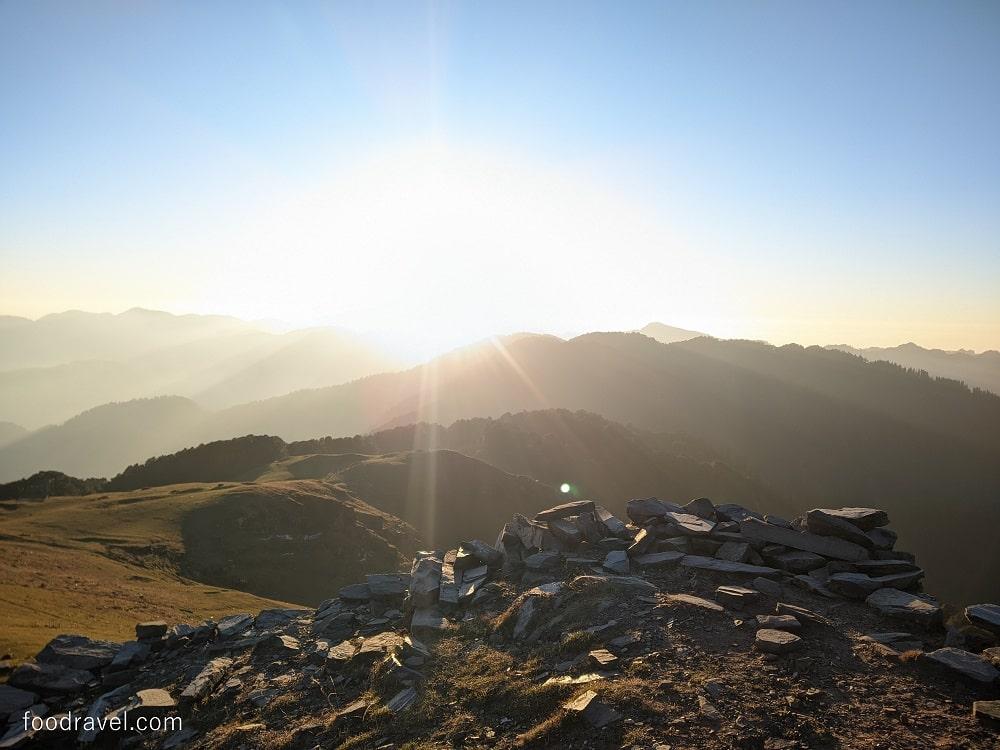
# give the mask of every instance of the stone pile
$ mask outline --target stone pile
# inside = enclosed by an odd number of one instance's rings
[[[70,634],[54,638],[31,662],[20,665],[0,688],[0,722],[9,721],[6,735],[0,730],[0,748],[15,747],[32,737],[22,726],[25,711],[41,717],[72,711],[103,718],[131,710],[192,716],[221,703],[264,708],[296,679],[323,676],[349,697],[336,711],[336,722],[358,721],[371,710],[406,712],[419,698],[435,640],[490,612],[491,645],[524,647],[558,637],[576,616],[573,627],[604,646],[582,650],[576,658],[555,664],[545,684],[582,685],[611,678],[619,669],[620,655],[642,644],[635,632],[622,632],[618,617],[597,619],[592,603],[613,601],[647,615],[684,608],[707,617],[731,617],[738,627],[753,628],[752,650],[760,660],[796,659],[824,629],[842,627],[815,609],[789,603],[790,591],[831,606],[842,599],[864,601],[872,617],[904,622],[913,632],[871,632],[862,639],[866,646],[889,655],[919,652],[923,664],[981,686],[1000,686],[1000,607],[991,603],[966,608],[962,624],[950,623],[945,637],[941,605],[919,590],[923,574],[911,554],[894,550],[896,538],[883,511],[863,508],[816,509],[792,521],[701,498],[682,506],[650,497],[627,503],[627,523],[592,501],[571,502],[541,511],[532,519],[517,514],[502,528],[494,545],[472,538],[452,549],[418,552],[407,572],[374,572],[313,609],[269,609],[256,615],[241,613],[197,624],[138,623],[134,639],[120,644]],[[562,709],[599,729],[623,719],[594,688],[565,703]],[[664,590],[663,583],[708,578],[715,601],[681,590]],[[369,689],[373,674],[392,691],[380,706],[374,706]],[[159,748],[179,747],[193,736],[190,728],[163,738]],[[79,731],[66,740],[86,744],[98,740],[98,731]],[[975,708],[985,723],[997,712],[988,700]],[[711,722],[719,715],[707,697],[699,710]],[[941,647],[923,650],[930,641]]]

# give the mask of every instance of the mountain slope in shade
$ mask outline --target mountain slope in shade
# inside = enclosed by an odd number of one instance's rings
[[[990,350],[979,353],[964,350],[948,351],[937,349],[926,349],[911,342],[900,346],[884,348],[879,347],[857,348],[846,345],[834,345],[826,348],[854,354],[871,361],[888,361],[907,368],[925,371],[931,375],[959,380],[970,386],[988,390],[996,394],[1000,394],[1000,351]]]
[[[701,337],[707,336],[708,334],[676,327],[658,322],[651,322],[641,329],[638,332],[655,340],[661,343],[669,344]]]
[[[30,433],[0,450],[0,481],[8,481],[40,471],[53,469],[75,476],[109,476],[121,471],[123,457],[129,465],[152,455],[177,450],[191,444],[204,423],[207,413],[192,401],[178,397],[160,397],[105,405],[85,412],[61,425],[46,428]]]

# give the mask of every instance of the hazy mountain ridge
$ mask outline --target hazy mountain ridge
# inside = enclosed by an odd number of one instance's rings
[[[871,361],[888,361],[907,368],[926,371],[931,375],[959,380],[972,387],[982,388],[1000,395],[1000,351],[988,350],[978,353],[967,350],[950,351],[938,349],[928,349],[910,342],[894,347],[877,347],[859,348],[844,344],[825,347],[857,355]]]
[[[140,451],[134,444],[135,426],[109,424],[113,429],[76,430],[72,439],[62,437],[64,428],[53,428],[28,451],[27,438],[0,450],[0,477],[15,479],[39,469],[56,469],[77,475],[114,474],[127,464],[201,442],[248,434],[271,434],[291,441],[326,434],[354,434],[420,421],[450,424],[458,420],[554,407],[589,411],[645,431],[689,434],[742,474],[753,476],[772,496],[789,499],[791,513],[829,505],[875,505],[891,511],[908,541],[948,582],[934,581],[934,586],[963,598],[969,585],[990,586],[988,581],[971,582],[963,572],[971,563],[1000,565],[1000,554],[988,540],[990,524],[1000,523],[1000,397],[882,363],[816,347],[784,346],[701,338],[666,346],[638,333],[598,333],[565,341],[549,337],[531,337],[467,348],[406,371],[372,376],[344,385],[298,392],[213,413],[201,411],[162,433],[172,442],[160,438],[155,419],[142,428],[151,434]],[[956,552],[939,545],[938,531],[970,534],[967,547]],[[118,444],[118,463],[105,470],[116,456],[109,444]],[[970,516],[981,521],[967,530]],[[98,466],[91,453],[107,462]]]
[[[192,315],[178,316],[163,312],[134,309],[118,315],[69,312],[0,326],[0,418],[34,427],[60,423],[85,410],[111,402],[147,397],[181,395],[212,409],[300,390],[346,382],[368,374],[393,369],[397,363],[351,335],[331,328],[306,329],[277,334],[236,318]]]

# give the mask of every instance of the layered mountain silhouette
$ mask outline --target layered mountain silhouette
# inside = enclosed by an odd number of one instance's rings
[[[223,316],[178,315],[135,308],[119,315],[70,312],[47,316],[37,321],[8,317],[0,328],[0,418],[33,428],[61,422],[85,410],[111,402],[166,395],[186,396],[211,409],[295,391],[346,382],[371,373],[394,369],[396,363],[352,335],[328,327],[276,334],[259,325]]]
[[[937,349],[926,349],[911,342],[894,347],[879,347],[857,348],[846,345],[838,345],[826,347],[861,356],[872,361],[887,361],[912,369],[925,371],[931,374],[961,381],[972,387],[982,388],[1000,394],[1000,351],[990,350],[979,353],[964,350],[948,351]]]
[[[304,391],[215,412],[200,411],[188,401],[169,402],[174,418],[113,419],[117,407],[103,407],[82,418],[0,449],[0,473],[9,480],[49,467],[80,476],[109,475],[150,455],[209,440],[248,434],[276,435],[287,441],[366,432],[421,422],[449,425],[460,420],[557,407],[591,412],[642,431],[686,435],[716,458],[759,485],[777,507],[791,513],[830,505],[884,506],[895,518],[906,543],[928,561],[934,588],[959,598],[996,583],[964,572],[972,567],[1000,566],[991,531],[1000,520],[1000,397],[885,362],[876,362],[820,347],[783,346],[699,338],[666,346],[638,333],[594,333],[568,340],[530,336],[499,340],[457,351],[407,371],[372,376],[344,385]],[[962,546],[942,543],[947,538],[962,538]]]

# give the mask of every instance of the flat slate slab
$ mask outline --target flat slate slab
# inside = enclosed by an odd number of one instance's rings
[[[365,576],[370,595],[375,598],[390,598],[403,596],[407,591],[411,577],[399,574],[383,574],[369,574]]]
[[[669,602],[696,607],[710,611],[717,612],[725,612],[724,608],[719,604],[697,596],[685,594],[669,594],[666,598]]]
[[[795,617],[802,622],[809,622],[829,626],[834,625],[829,619],[813,611],[806,608],[781,602],[777,602],[775,609],[777,615],[790,615]]]
[[[712,532],[715,526],[715,523],[690,513],[676,512],[666,512],[664,518],[673,524],[683,535],[698,536],[706,536]]]
[[[809,531],[818,535],[838,537],[872,550],[875,545],[873,539],[857,526],[849,521],[835,514],[823,509],[813,509],[808,512],[806,518],[806,524]]]
[[[73,693],[82,689],[95,679],[93,674],[89,671],[70,668],[55,664],[39,663],[23,663],[12,672],[8,679],[8,685],[33,692],[45,694],[54,693]]]
[[[829,508],[817,509],[828,515],[844,520],[865,531],[870,531],[878,527],[884,526],[889,523],[888,515],[885,511],[877,509],[856,507],[846,507],[834,509]]]
[[[538,512],[535,516],[535,521],[546,521],[553,520],[595,511],[595,503],[592,501],[576,501],[563,504]]]
[[[869,559],[869,553],[865,547],[837,537],[823,536],[807,532],[801,532],[772,525],[751,518],[740,522],[740,530],[743,535],[754,540],[770,542],[840,560],[853,561]]]
[[[878,581],[863,573],[844,572],[830,575],[824,584],[828,589],[843,596],[854,599],[864,599],[883,585]]]
[[[33,705],[37,702],[38,697],[35,693],[17,688],[6,684],[0,684],[0,716],[5,716],[21,711]]]
[[[767,653],[784,654],[799,649],[803,643],[801,638],[787,631],[767,628],[762,628],[757,631],[755,638],[755,647],[759,650]]]
[[[989,685],[1000,677],[1000,671],[985,659],[975,654],[953,647],[946,647],[925,654],[927,659],[965,678],[978,683]]]
[[[995,700],[991,701],[974,701],[972,711],[973,717],[985,725],[993,727],[1000,728],[1000,700]]]
[[[756,615],[758,627],[768,629],[794,631],[800,630],[802,626],[801,622],[795,617],[791,615]]]
[[[218,634],[220,638],[227,638],[242,634],[251,628],[254,622],[253,616],[249,613],[242,613],[225,617],[220,620],[216,626]]]
[[[734,606],[739,607],[753,602],[760,598],[760,594],[757,590],[736,586],[719,586],[716,590],[716,599]]]
[[[671,566],[677,563],[684,557],[684,553],[673,551],[651,553],[638,556],[632,561],[643,567],[649,567],[653,568]]]
[[[40,663],[52,664],[74,669],[91,670],[110,664],[121,647],[120,643],[94,640],[81,635],[60,635],[53,639],[38,653],[36,660]]]
[[[624,575],[629,574],[629,559],[626,551],[611,551],[606,556],[602,564],[604,568],[612,572]]]
[[[759,576],[774,576],[781,574],[779,570],[770,567],[731,562],[715,558],[695,555],[685,555],[680,561],[680,565],[686,567],[714,571],[724,573],[741,574]]]
[[[965,612],[966,618],[971,622],[976,625],[994,633],[1000,635],[1000,605],[994,604],[979,604],[966,607]]]
[[[882,588],[869,595],[865,600],[868,605],[886,615],[928,626],[941,620],[941,608],[934,600],[893,588]]]

